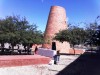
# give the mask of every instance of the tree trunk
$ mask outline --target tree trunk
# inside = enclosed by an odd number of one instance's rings
[[[12,49],[11,54],[12,56],[14,51],[14,46],[12,45],[11,51]]]
[[[4,43],[2,43],[1,46],[1,52],[3,56],[4,54]]]

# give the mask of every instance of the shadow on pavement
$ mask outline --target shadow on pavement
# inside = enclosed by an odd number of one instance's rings
[[[93,52],[86,52],[83,54],[73,62],[62,70],[63,71],[61,71],[56,75],[100,75],[100,50],[98,51],[91,53]]]

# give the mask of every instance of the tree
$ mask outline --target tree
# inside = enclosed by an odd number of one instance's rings
[[[90,44],[90,46],[95,45],[95,46],[99,45],[100,38],[99,40],[100,36],[99,38],[100,32],[100,25],[99,24],[100,16],[98,16],[93,23],[88,24],[88,27],[86,29],[87,35],[88,33],[87,40],[87,44]]]
[[[100,26],[98,26],[95,31],[92,35],[90,39],[90,43],[93,45],[100,46]]]
[[[87,35],[85,30],[81,28],[74,26],[68,29],[64,30],[63,30],[58,33],[56,33],[56,37],[55,35],[54,39],[59,41],[62,42],[66,41],[70,43],[72,45],[74,52],[75,55],[74,45],[79,44],[81,44],[85,42],[86,41],[86,37]]]
[[[42,44],[43,37],[42,36],[42,32],[38,30],[37,31],[37,26],[34,24],[30,24],[25,17],[20,18],[20,16],[8,16],[4,19],[0,19],[0,42],[2,45],[3,47],[3,44],[7,42],[10,43],[11,43],[12,47],[13,50],[13,47],[17,44],[23,44],[25,46],[29,46],[34,43],[40,44],[41,42]]]

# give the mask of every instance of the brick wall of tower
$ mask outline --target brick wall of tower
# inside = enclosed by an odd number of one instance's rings
[[[64,8],[59,6],[52,6],[50,10],[49,17],[48,18],[47,25],[45,30],[44,39],[45,43],[49,43],[50,47],[49,45],[50,49],[52,46],[51,46],[53,41],[56,42],[57,50],[61,50],[61,53],[68,53],[70,48],[70,46],[68,42],[65,42],[63,43],[53,40],[53,38],[55,35],[55,33],[57,33],[61,30],[63,30],[67,28],[66,16],[66,12]],[[43,44],[43,47],[46,48],[46,46],[47,45]]]

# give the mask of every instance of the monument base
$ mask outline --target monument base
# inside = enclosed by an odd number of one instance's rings
[[[64,42],[54,41],[53,42],[55,42],[56,50],[60,50],[60,53],[69,53],[70,51],[70,44],[68,42]],[[43,48],[52,49],[52,41],[50,44],[43,44],[42,46]]]
[[[37,55],[18,55],[14,56],[0,56],[0,67],[8,67],[19,66],[32,65],[45,64],[49,64],[49,63],[51,59],[48,57]]]

